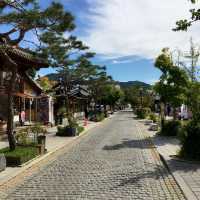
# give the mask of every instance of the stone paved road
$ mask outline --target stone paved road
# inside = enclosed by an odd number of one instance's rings
[[[159,159],[157,154],[151,144],[150,140],[146,138],[141,131],[138,122],[134,121],[131,113],[123,112],[108,120],[101,126],[92,130],[75,145],[57,158],[56,161],[44,166],[18,186],[12,190],[6,199],[12,200],[15,199],[23,200],[34,199],[63,200],[73,200],[81,199],[94,200],[99,199],[103,200],[120,199],[142,199],[146,200],[173,199],[185,199],[182,195],[181,191],[172,177],[165,168]]]

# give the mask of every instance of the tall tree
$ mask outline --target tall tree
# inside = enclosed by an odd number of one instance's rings
[[[123,92],[117,85],[113,84],[106,84],[103,88],[102,92],[101,101],[104,105],[109,105],[111,108],[113,110],[116,104],[119,103],[120,99],[122,99],[124,97],[124,93]]]
[[[95,74],[96,66],[92,64],[90,60],[95,54],[88,52],[84,52],[89,48],[74,36],[66,38],[62,35],[55,35],[55,33],[45,33],[41,38],[44,44],[48,44],[49,44],[47,49],[45,45],[41,48],[41,52],[44,57],[47,57],[52,66],[56,67],[58,71],[58,77],[60,77],[60,82],[62,90],[61,95],[64,99],[66,112],[65,113],[67,117],[68,121],[70,127],[72,127],[74,123],[74,116],[70,108],[70,90],[72,89],[73,85],[78,83],[80,84],[86,81]]]
[[[200,9],[191,9],[190,11],[191,15],[190,19],[182,19],[176,22],[176,28],[172,29],[175,31],[187,31],[190,26],[192,26],[193,23],[195,23],[200,20]],[[194,4],[198,1],[196,0],[188,0],[192,3]]]
[[[1,28],[0,39],[0,56],[3,58],[4,62],[1,66],[7,69],[12,75],[8,90],[8,114],[7,131],[10,149],[14,151],[16,144],[15,139],[13,133],[13,93],[19,65],[11,59],[5,50],[5,45],[7,45],[6,48],[11,48],[15,46],[20,46],[22,42],[27,42],[27,34],[33,32],[38,39],[39,44],[35,44],[33,40],[28,40],[29,43],[34,43],[39,49],[43,41],[40,39],[47,35],[54,37],[57,37],[64,34],[67,31],[71,31],[75,28],[73,16],[68,12],[64,8],[62,4],[53,2],[52,4],[45,8],[41,8],[37,0],[14,0],[16,1],[0,0],[0,26],[6,26],[7,28],[5,32]],[[53,39],[51,43],[45,43],[45,49],[52,45]]]
[[[155,91],[160,95],[161,99],[160,98],[161,104],[161,117],[162,125],[164,122],[164,108],[166,103],[170,103],[173,107],[175,111],[176,107],[180,106],[185,100],[186,102],[186,95],[188,84],[188,77],[185,71],[182,69],[174,65],[172,61],[169,53],[169,49],[163,49],[162,54],[158,56],[155,63],[155,67],[157,67],[162,73],[159,81],[155,86]],[[175,117],[175,113],[174,114],[174,119]]]

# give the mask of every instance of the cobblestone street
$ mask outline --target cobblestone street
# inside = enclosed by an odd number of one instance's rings
[[[122,112],[111,118],[106,121],[100,126],[91,130],[77,143],[68,149],[53,162],[45,165],[32,175],[28,177],[19,185],[11,190],[6,198],[10,200],[15,199],[23,200],[34,199],[62,200],[67,199],[73,200],[82,199],[89,199],[93,200],[98,199],[142,199],[147,200],[185,199],[181,191],[171,175],[168,172],[162,163],[150,140],[143,134],[137,122],[133,120],[133,115],[128,112]]]

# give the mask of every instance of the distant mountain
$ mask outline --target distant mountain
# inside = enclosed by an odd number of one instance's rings
[[[151,85],[140,81],[128,81],[126,82],[116,82],[123,88],[125,88],[135,86],[146,88],[151,88]],[[58,81],[59,79],[59,75],[55,73],[52,73],[45,76],[49,78],[49,80],[54,81]]]
[[[151,85],[140,81],[128,81],[126,82],[118,82],[118,83],[122,88],[136,86],[146,88],[151,88]]]

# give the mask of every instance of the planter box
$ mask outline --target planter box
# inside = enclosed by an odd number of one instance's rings
[[[76,128],[66,128],[66,134],[70,136],[76,136]]]
[[[21,166],[23,164],[29,161],[30,160],[31,160],[37,156],[39,155],[37,155],[33,157],[20,157],[10,156],[6,156],[6,166],[11,167]]]
[[[6,156],[6,166],[10,167],[19,166],[23,163],[20,157],[18,157]]]
[[[9,151],[9,148],[5,148],[2,150],[1,150],[5,156],[6,162],[6,166],[12,166],[10,167],[19,166],[28,161],[33,159],[34,158],[38,156],[37,149],[37,147],[31,147],[17,146],[15,151],[14,149],[13,153],[12,151]]]
[[[65,137],[69,136],[67,137],[76,136],[77,130],[76,128],[63,127],[63,130],[58,131],[56,134],[58,136]]]

